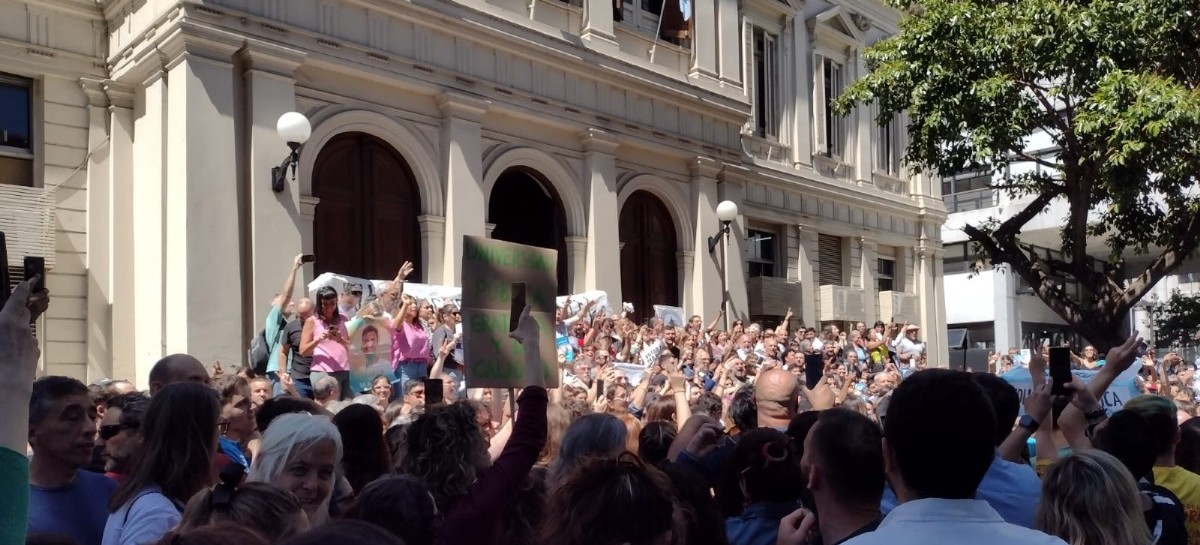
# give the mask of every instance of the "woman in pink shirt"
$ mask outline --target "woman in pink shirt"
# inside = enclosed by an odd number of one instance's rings
[[[428,378],[430,359],[430,338],[419,318],[419,302],[406,293],[402,300],[402,306],[393,319],[392,328],[392,359],[395,376],[393,383],[393,398],[403,394],[407,380]]]
[[[302,356],[312,356],[312,371],[325,373],[337,379],[340,387],[340,399],[347,399],[353,396],[350,390],[349,371],[349,337],[344,318],[339,314],[337,290],[326,285],[317,291],[317,312],[305,321],[302,332],[300,351]]]

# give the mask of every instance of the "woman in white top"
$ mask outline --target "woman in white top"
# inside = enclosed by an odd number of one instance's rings
[[[132,471],[110,499],[110,513],[103,536],[102,545],[144,545],[156,542],[179,523],[183,506],[195,494],[211,485],[214,481],[213,464],[218,435],[220,404],[216,391],[207,385],[196,383],[175,383],[165,387],[152,398],[138,431],[137,439],[142,444],[137,448]]]
[[[273,420],[262,436],[258,454],[253,460],[248,480],[252,482],[263,482],[272,484],[295,495],[299,500],[313,527],[321,525],[329,520],[329,507],[339,475],[342,453],[341,434],[328,417],[311,415],[307,413],[284,414]]]

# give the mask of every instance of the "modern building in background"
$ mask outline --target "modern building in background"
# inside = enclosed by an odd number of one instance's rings
[[[863,48],[895,31],[900,14],[876,1],[695,0],[682,7],[673,0],[389,0],[367,3],[344,0],[0,0],[0,228],[9,234],[11,266],[27,253],[47,257],[54,302],[43,322],[43,372],[84,378],[130,377],[144,384],[149,366],[165,353],[188,352],[206,361],[240,362],[295,253],[317,254],[302,282],[324,271],[389,279],[405,259],[417,263],[416,281],[458,285],[463,235],[477,235],[558,249],[560,293],[598,289],[634,304],[640,317],[661,303],[711,317],[726,297],[731,315],[777,322],[791,306],[798,326],[895,319],[921,324],[935,363],[946,354],[940,236],[945,213],[938,184],[910,174],[899,162],[905,139],[901,120],[879,127],[869,106],[842,118],[832,114],[828,101],[864,71]],[[305,114],[312,129],[279,193],[272,188],[272,172],[291,152],[276,131],[276,119],[289,110]],[[718,203],[738,205],[728,237],[719,237]]]
[[[942,179],[942,194],[950,217],[943,228],[947,328],[966,330],[970,348],[1006,351],[1010,348],[1024,348],[1043,339],[1076,341],[1060,317],[1035,296],[1032,288],[1006,265],[993,266],[985,262],[973,273],[977,253],[961,228],[965,224],[980,225],[993,218],[1003,221],[1022,210],[1032,197],[1013,200],[1006,193],[990,188],[993,178],[1019,174],[1042,167],[1031,162],[1012,164],[1009,171],[995,176],[990,173],[967,173]],[[1175,291],[1185,294],[1200,294],[1200,259],[1191,259],[1173,274],[1163,278],[1131,312],[1127,321],[1130,332],[1153,342],[1151,311],[1154,305],[1165,303]],[[1058,200],[1028,223],[1019,236],[1022,241],[1033,245],[1051,257],[1061,258],[1061,232],[1069,213],[1066,200]],[[1127,278],[1142,272],[1153,256],[1126,256],[1126,271],[1116,270],[1107,265],[1108,249],[1103,238],[1088,241],[1088,254],[1093,256],[1095,269]],[[1052,157],[1058,152],[1051,139],[1040,133],[1030,139],[1029,150],[1034,157]],[[1063,289],[1079,298],[1085,296],[1076,282],[1063,279]]]

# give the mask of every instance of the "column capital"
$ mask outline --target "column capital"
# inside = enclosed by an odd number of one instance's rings
[[[489,101],[460,93],[447,91],[437,96],[437,102],[442,112],[444,117],[461,119],[473,122],[479,122],[491,104]]]
[[[299,212],[301,217],[306,220],[311,221],[315,220],[315,210],[320,201],[320,199],[314,196],[308,195],[300,195],[299,200]]]
[[[585,152],[595,153],[614,154],[620,144],[615,135],[611,133],[598,128],[590,127],[580,132],[580,139]]]
[[[861,247],[865,249],[877,249],[878,243],[876,239],[872,237],[868,236],[860,236],[858,237]]]
[[[724,163],[719,174],[719,181],[723,183],[737,184],[739,185],[745,182],[751,171],[742,165],[730,163]]]
[[[135,91],[133,87],[125,83],[112,80],[104,80],[101,85],[109,101],[110,107],[129,109],[133,108],[135,95]]]
[[[688,161],[689,174],[693,177],[698,177],[715,179],[720,172],[720,163],[712,158],[701,156],[696,156]]]
[[[198,25],[194,23],[181,22],[166,36],[159,42],[157,49],[163,54],[164,70],[170,70],[188,58],[199,58],[226,65],[232,66],[232,58],[241,46],[242,37],[225,32]]]
[[[258,40],[248,40],[242,48],[236,53],[244,64],[245,73],[256,71],[292,78],[295,72],[304,62],[309,54],[303,51]]]
[[[109,106],[109,99],[103,88],[104,80],[94,78],[82,77],[79,82],[82,90],[87,97],[90,107],[105,108]]]
[[[444,216],[428,215],[420,215],[417,217],[421,234],[438,233],[444,233],[446,220]]]

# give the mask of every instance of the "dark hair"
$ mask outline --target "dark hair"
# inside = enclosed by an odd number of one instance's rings
[[[546,507],[548,494],[547,481],[548,471],[543,468],[534,468],[520,484],[517,493],[513,499],[505,504],[502,517],[505,522],[503,529],[503,536],[500,542],[508,544],[526,544],[535,543],[538,531],[542,526],[547,514]]]
[[[724,409],[722,399],[715,394],[709,391],[705,391],[700,394],[698,398],[690,404],[691,414],[706,414],[716,420],[720,420]]]
[[[1134,411],[1123,410],[1113,414],[1095,434],[1092,439],[1093,447],[1114,456],[1128,469],[1136,481],[1153,474],[1153,468],[1157,458],[1153,434],[1146,419]]]
[[[326,325],[336,325],[341,323],[341,318],[340,311],[335,306],[331,320],[326,321],[321,309],[321,301],[330,300],[338,301],[338,295],[337,290],[332,287],[327,285],[318,289],[316,295],[316,307],[315,316],[326,323]]]
[[[645,422],[650,422],[663,421],[675,423],[676,407],[674,396],[658,396],[653,402],[648,405],[645,414]]]
[[[646,463],[656,466],[667,459],[669,450],[677,435],[677,428],[675,422],[663,421],[654,421],[645,425],[639,434],[639,449],[637,454]]]
[[[109,501],[110,512],[117,511],[146,487],[157,486],[166,497],[176,502],[185,502],[195,494],[209,485],[212,480],[212,462],[215,452],[220,406],[217,393],[208,385],[193,383],[175,383],[166,386],[151,399],[139,431],[142,447],[136,451],[131,472],[112,495]]]
[[[902,382],[891,394],[891,410],[885,422],[884,433],[894,454],[900,476],[918,498],[969,499],[974,497],[979,484],[995,458],[994,431],[996,427],[994,410],[982,390],[969,373],[942,369],[929,369],[915,374]],[[955,456],[945,456],[952,451]]]
[[[1179,443],[1176,447],[1176,464],[1194,473],[1200,472],[1200,419],[1194,418],[1186,421],[1180,426],[1181,439]]]
[[[371,406],[363,404],[353,404],[338,412],[331,421],[339,429],[343,446],[342,469],[353,490],[358,491],[377,478],[390,472],[391,466],[391,458],[383,436],[383,422],[378,410]]]
[[[303,511],[301,503],[293,494],[267,483],[258,482],[238,483],[245,476],[244,467],[232,463],[221,475],[221,483],[198,493],[189,500],[184,510],[177,531],[184,533],[214,524],[229,523],[252,529],[273,543],[294,535],[295,529],[294,521]]]
[[[403,451],[398,462],[398,470],[421,478],[429,488],[440,509],[444,509],[450,501],[467,493],[476,480],[481,468],[487,463],[487,442],[475,420],[475,411],[467,404],[455,404],[434,406],[409,426]]]
[[[69,535],[58,533],[50,534],[46,532],[41,534],[37,534],[27,535],[24,545],[80,545],[79,542]]]
[[[362,328],[360,334],[360,338],[365,337],[367,333],[375,333],[378,339],[379,331],[377,327],[373,325],[367,325]]]
[[[34,381],[29,403],[29,413],[28,422],[30,426],[36,425],[48,416],[53,404],[60,399],[71,396],[88,396],[91,400],[88,387],[78,380],[73,378],[61,376],[46,376]]]
[[[990,373],[972,373],[971,376],[982,389],[992,406],[996,416],[996,425],[993,442],[995,446],[1001,445],[1012,431],[1013,425],[1020,413],[1020,400],[1017,390],[1006,380]]]
[[[406,545],[402,540],[378,526],[356,520],[337,520],[321,526],[302,534],[282,542],[276,545],[328,545],[332,543],[339,545]]]
[[[821,474],[836,498],[847,504],[870,505],[878,506],[881,501],[885,483],[884,460],[881,441],[882,434],[878,426],[866,416],[847,409],[835,408],[820,412],[818,423],[812,430],[812,453],[821,463]]]
[[[346,518],[374,524],[403,539],[406,545],[432,545],[441,521],[433,499],[424,483],[416,477],[409,475],[386,475],[372,482],[359,491],[354,503],[348,510]]]
[[[729,545],[725,528],[724,519],[721,515],[705,479],[692,470],[670,462],[665,461],[655,466],[667,475],[671,482],[677,506],[682,507],[686,525],[682,528],[676,525],[675,543],[686,543],[690,545]]]
[[[1122,410],[1130,410],[1138,413],[1146,420],[1154,436],[1154,442],[1157,454],[1163,454],[1170,451],[1173,445],[1174,436],[1179,430],[1177,407],[1171,399],[1155,395],[1142,395],[1129,400]]]
[[[135,429],[140,426],[141,422],[148,407],[150,399],[148,395],[136,392],[116,396],[108,400],[106,404],[107,408],[111,409],[115,408],[121,411],[119,424],[129,429]]]
[[[565,398],[560,403],[564,409],[568,412],[570,423],[574,422],[583,416],[593,412],[593,408],[591,404],[585,401],[573,398]]]
[[[770,428],[758,428],[741,434],[732,455],[725,463],[716,486],[716,500],[725,517],[739,516],[747,504],[763,502],[785,503],[798,501],[805,486],[798,455],[790,438],[780,431]]]
[[[593,413],[581,417],[569,425],[561,440],[559,454],[550,467],[550,479],[552,488],[564,482],[580,463],[587,457],[611,457],[625,450],[628,430],[621,420],[609,413]]]
[[[754,389],[751,387],[742,387],[735,392],[729,405],[727,415],[734,425],[742,432],[745,432],[757,428],[757,404],[754,397]]]
[[[182,531],[178,530],[169,532],[154,545],[270,545],[269,541],[257,532],[233,523],[224,523],[197,528],[189,531]]]
[[[250,382],[243,377],[238,375],[227,375],[216,380],[214,385],[220,395],[220,399],[222,407],[233,403],[234,397],[239,396],[248,401],[250,397]]]
[[[287,396],[278,396],[265,400],[255,413],[257,428],[260,434],[265,432],[275,418],[284,414],[297,413],[306,413],[314,415],[323,414],[323,410],[320,406],[310,399]]]
[[[598,543],[612,544],[647,545],[654,543],[672,529],[673,504],[670,480],[660,470],[644,465],[634,454],[626,453],[616,457],[591,458],[583,462],[560,487],[552,492],[545,512],[554,514],[546,519],[538,542],[542,545],[580,545]]]
[[[804,444],[807,437],[813,427],[820,418],[822,411],[809,410],[798,414],[791,419],[785,434],[791,438],[794,446],[801,457],[804,455]]]

